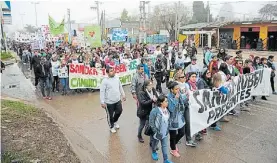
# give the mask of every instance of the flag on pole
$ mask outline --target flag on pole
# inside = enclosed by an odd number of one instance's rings
[[[50,15],[49,17],[49,21],[50,33],[55,36],[61,34],[65,33],[64,32],[64,18],[60,24],[58,24]]]

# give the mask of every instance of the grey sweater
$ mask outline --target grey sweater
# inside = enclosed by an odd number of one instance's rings
[[[115,77],[111,78],[108,77],[103,79],[100,87],[100,100],[101,104],[112,104],[116,103],[121,100],[121,97],[125,97],[125,94],[120,81],[119,78]]]

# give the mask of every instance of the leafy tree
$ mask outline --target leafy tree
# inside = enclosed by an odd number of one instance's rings
[[[29,33],[34,33],[38,31],[38,28],[35,27],[31,25],[26,25],[24,28],[25,31]]]
[[[275,17],[277,17],[277,5],[269,4],[267,4],[263,6],[259,11],[259,13],[262,17],[262,19],[271,20]]]
[[[127,21],[131,20],[130,19],[130,17],[128,15],[128,11],[124,8],[121,14],[120,20],[124,22]]]

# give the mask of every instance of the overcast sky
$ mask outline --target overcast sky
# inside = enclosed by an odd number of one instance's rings
[[[67,18],[67,8],[71,9],[71,19],[76,21],[85,23],[92,22],[93,19],[96,23],[96,11],[90,9],[90,6],[95,6],[94,1],[77,0],[73,1],[60,0],[50,1],[38,1],[37,7],[38,25],[44,25],[48,24],[48,14],[52,16],[59,23],[64,17]],[[35,25],[35,8],[31,1],[11,1],[12,15],[13,26],[10,29],[22,28],[22,22],[24,25],[28,24]],[[119,17],[121,12],[125,7],[129,12],[131,14],[139,14],[139,1],[135,1],[131,0],[127,1],[102,1],[102,4],[100,4],[100,11],[105,8],[106,14],[106,19],[110,19]],[[263,5],[267,3],[266,1],[257,1],[253,2],[247,1],[232,1],[231,3],[235,13],[236,13],[236,17],[243,18],[243,14],[246,14],[246,16],[257,17],[258,15],[258,11]],[[218,15],[221,7],[227,1],[210,1],[211,12],[214,16]],[[151,1],[151,10],[155,5],[164,4],[173,4],[175,1]],[[192,1],[184,1],[182,2],[192,10]],[[208,2],[204,2],[205,4]]]

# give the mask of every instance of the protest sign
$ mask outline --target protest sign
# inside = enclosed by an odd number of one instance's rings
[[[83,64],[70,64],[69,69],[69,85],[70,89],[77,89],[84,88],[99,89],[102,81],[104,77],[107,77],[106,70],[103,68],[92,68]],[[131,83],[133,75],[136,73],[137,66],[140,62],[139,58],[131,61],[128,67],[125,66],[125,64],[122,64],[115,66],[116,76],[117,78],[118,76],[121,82],[123,86]]]
[[[200,90],[192,92],[191,90],[189,93],[189,107],[191,136],[208,127],[212,124],[216,122],[233,109],[239,104],[250,99],[252,95],[269,95],[270,91],[269,86],[270,88],[270,77],[271,69],[263,69],[261,70],[257,70],[253,73],[239,76],[235,77],[231,82],[225,84],[230,91],[227,95],[222,94],[218,91],[204,90]]]
[[[128,33],[127,29],[115,28],[113,29],[112,30],[112,39],[110,39],[114,42],[125,42],[126,40],[127,35],[128,37]]]
[[[89,42],[91,47],[101,47],[102,45],[101,39],[101,35],[100,26],[96,26],[97,25],[93,26],[88,26],[84,27],[84,35],[85,37],[87,42]]]
[[[106,70],[103,68],[91,68],[90,66],[86,66],[83,64],[70,64],[69,69],[69,88],[72,89],[80,89],[84,88],[99,89],[100,87],[101,82],[105,76],[106,77],[107,77]],[[122,85],[126,85],[131,84],[133,75],[136,73],[137,65],[141,63],[140,59],[132,59],[128,65],[122,64],[118,65],[115,67],[116,75],[120,80],[122,84]],[[153,64],[154,64],[156,60],[156,56],[148,56],[147,59],[151,60]]]

